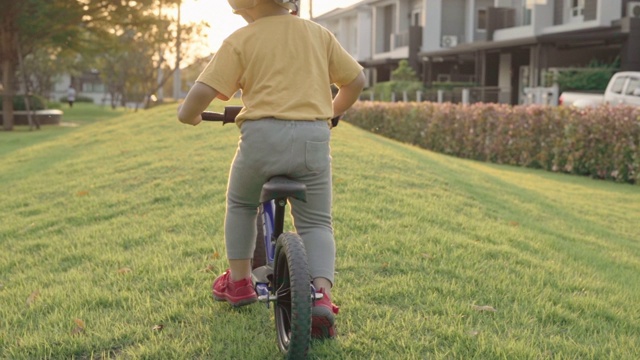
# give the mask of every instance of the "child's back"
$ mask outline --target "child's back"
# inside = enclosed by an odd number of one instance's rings
[[[201,75],[197,80],[214,88],[227,97],[231,97],[237,90],[242,89],[242,97],[245,108],[236,121],[241,125],[244,120],[250,119],[254,120],[271,117],[284,120],[326,120],[333,117],[332,100],[330,84],[344,85],[349,83],[361,72],[361,68],[341,46],[330,32],[316,23],[289,15],[262,17],[228,37],[205,71]]]

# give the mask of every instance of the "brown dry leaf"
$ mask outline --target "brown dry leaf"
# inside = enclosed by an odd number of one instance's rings
[[[81,191],[78,191],[76,195],[80,197],[85,196],[87,196],[89,193],[89,191],[85,190]]]
[[[205,268],[198,271],[201,272],[212,272],[214,271],[214,267],[213,265],[209,265]]]
[[[519,227],[520,223],[519,225],[519,222],[515,221],[511,221],[510,220],[509,225],[515,227]]]
[[[219,259],[220,255],[218,251],[216,251],[212,254],[211,258],[215,260],[218,259]]]
[[[123,267],[123,268],[118,269],[117,273],[120,274],[127,274],[133,271],[131,270],[133,269],[131,269],[127,267]]]
[[[85,324],[83,320],[78,318],[74,319],[74,321],[76,325],[76,327],[72,330],[71,335],[79,335],[85,332]]]
[[[384,262],[382,265],[382,269],[385,269],[389,267],[389,263],[388,262]]]
[[[491,306],[485,305],[483,306],[473,305],[473,309],[477,311],[484,312],[496,312],[497,310]]]
[[[156,331],[159,332],[163,330],[164,326],[163,324],[158,324],[153,326],[152,331]]]
[[[31,306],[39,296],[40,294],[38,290],[34,291],[27,297],[26,303],[27,307]]]

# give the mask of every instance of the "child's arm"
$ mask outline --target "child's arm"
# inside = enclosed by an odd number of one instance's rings
[[[350,83],[346,85],[341,86],[336,96],[333,101],[333,112],[334,116],[338,116],[343,114],[345,112],[358,100],[359,96],[363,89],[366,81],[365,77],[363,72],[360,72],[358,76]]]
[[[200,82],[196,82],[190,90],[183,103],[178,109],[178,117],[179,121],[186,124],[197,125],[202,121],[201,114],[218,95],[219,93],[211,87]]]

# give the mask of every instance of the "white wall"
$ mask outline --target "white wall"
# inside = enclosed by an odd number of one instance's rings
[[[502,103],[511,103],[510,95],[511,91],[512,65],[511,67],[512,59],[510,53],[504,53],[500,55],[499,74],[498,85],[500,89],[499,101]]]
[[[357,26],[358,30],[357,41],[357,50],[355,54],[353,54],[357,60],[363,60],[371,58],[372,54],[372,34],[373,30],[371,8],[367,6],[357,10]]]
[[[425,21],[425,25],[423,29],[423,46],[422,51],[432,51],[440,49],[440,45],[442,34],[442,0],[425,0],[426,8]]]

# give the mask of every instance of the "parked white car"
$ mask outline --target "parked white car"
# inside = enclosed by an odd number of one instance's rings
[[[614,106],[623,105],[635,106],[640,107],[640,72],[619,72],[614,75],[609,82],[604,94],[599,94],[575,92],[564,92],[560,95],[559,104],[567,106],[574,106],[580,108],[595,107],[604,104],[609,104]]]

